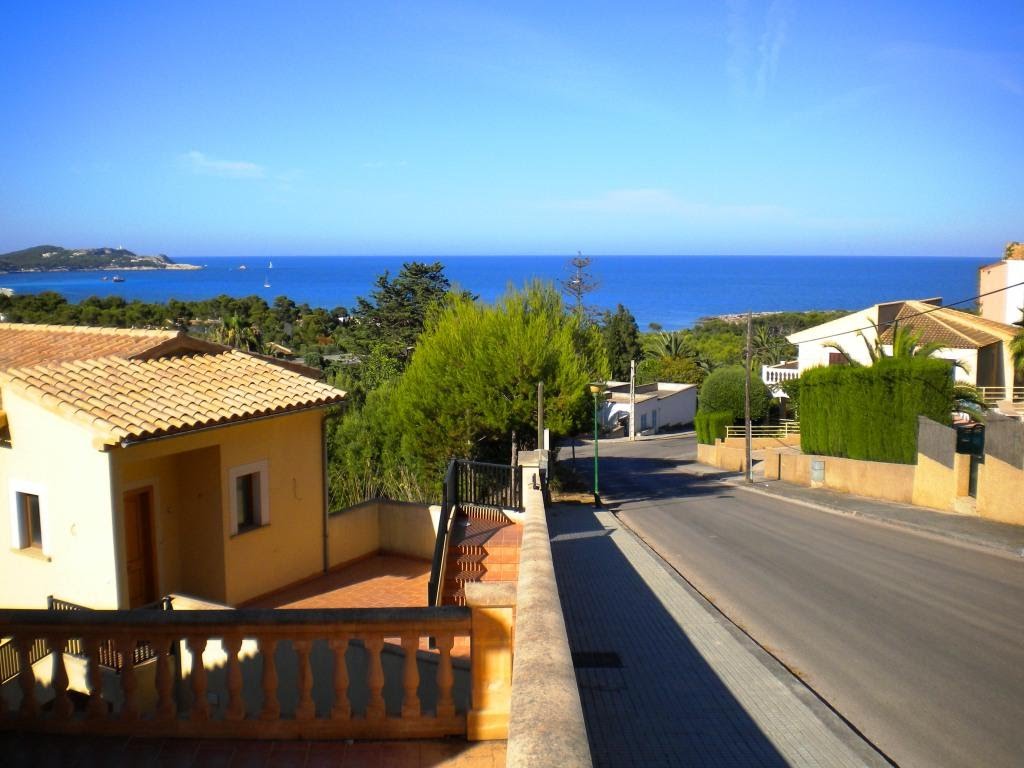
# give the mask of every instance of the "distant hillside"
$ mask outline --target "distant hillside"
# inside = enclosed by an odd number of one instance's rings
[[[0,255],[0,272],[93,270],[114,269],[119,270],[142,269],[198,269],[193,265],[177,264],[164,255],[140,255],[122,248],[67,249],[59,246],[41,245]]]

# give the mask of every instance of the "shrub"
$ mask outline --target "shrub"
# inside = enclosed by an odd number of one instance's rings
[[[746,374],[742,366],[730,366],[717,369],[708,375],[700,389],[700,410],[705,412],[728,411],[735,415],[745,413],[744,379]],[[751,401],[751,420],[761,420],[766,414],[771,400],[771,394],[766,385],[752,374],[750,387]]]
[[[837,366],[811,369],[801,376],[800,396],[801,447],[805,453],[909,464],[916,462],[917,448],[917,417],[921,415],[947,426],[951,421],[950,409],[953,396],[953,380],[948,361],[931,358],[886,358],[869,367]]]
[[[732,412],[726,411],[706,412],[702,411],[696,414],[694,423],[698,442],[704,444],[713,445],[716,439],[725,439],[726,427],[732,424],[735,418]]]

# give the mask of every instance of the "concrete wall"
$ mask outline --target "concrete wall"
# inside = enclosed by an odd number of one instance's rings
[[[0,606],[15,608],[45,608],[47,595],[98,608],[117,608],[119,556],[112,530],[110,455],[95,449],[90,430],[52,412],[22,394],[5,389],[2,404],[9,421],[12,447],[0,449],[0,509],[4,510],[0,529]],[[39,494],[44,551],[19,549],[13,524],[15,491]]]

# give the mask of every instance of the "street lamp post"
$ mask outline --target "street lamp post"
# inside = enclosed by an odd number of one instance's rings
[[[598,399],[603,390],[602,384],[590,384],[590,390],[594,399],[594,477],[593,484],[594,506],[599,508],[601,505],[599,490],[598,467],[599,463],[599,438],[598,415]]]

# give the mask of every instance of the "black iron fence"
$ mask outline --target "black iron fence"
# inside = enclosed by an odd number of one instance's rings
[[[446,558],[452,525],[461,506],[489,507],[501,510],[522,511],[522,480],[521,467],[453,459],[447,467],[442,489],[441,510],[428,589],[428,605],[440,605],[446,567]]]

